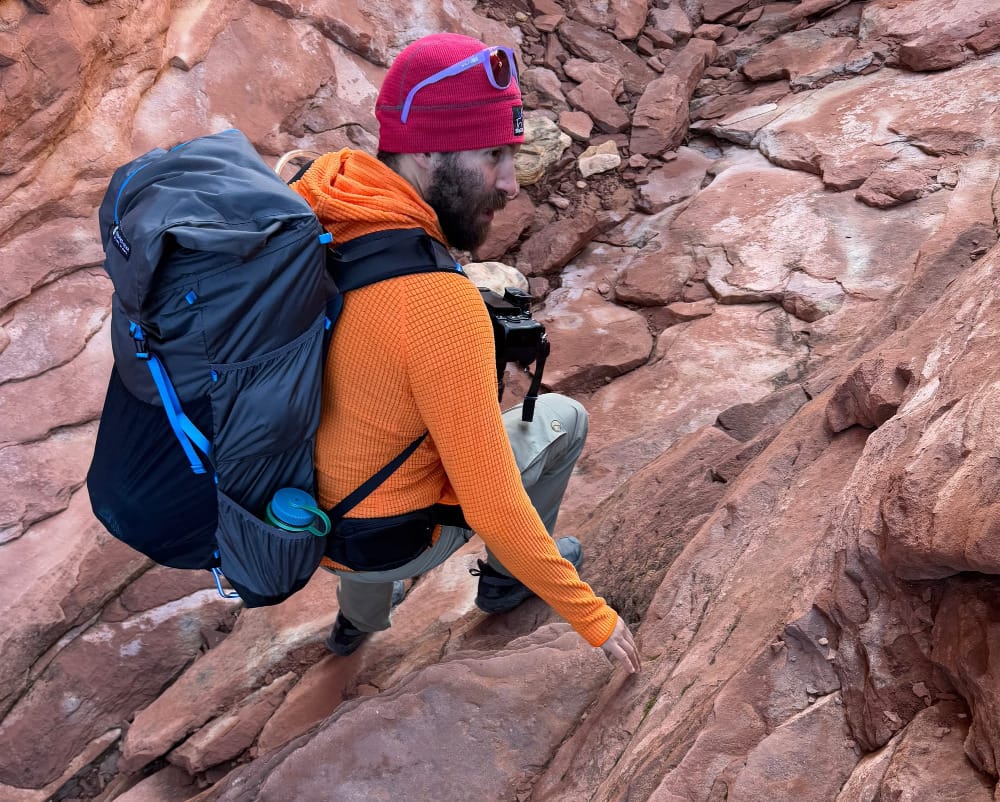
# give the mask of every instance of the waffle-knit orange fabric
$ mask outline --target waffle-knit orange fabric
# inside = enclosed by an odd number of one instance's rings
[[[498,404],[492,326],[477,288],[461,274],[427,273],[389,279],[348,293],[330,345],[316,452],[319,504],[329,509],[427,430],[431,434],[391,477],[349,514],[353,517],[388,517],[439,503],[460,503],[467,521],[505,567],[555,609],[592,645],[604,644],[614,628],[617,614],[578,577],[571,564],[562,558],[528,498],[505,431]],[[437,218],[408,182],[370,156],[356,151],[342,151],[319,158],[294,188],[306,198],[338,242],[378,230],[419,227],[443,242]]]

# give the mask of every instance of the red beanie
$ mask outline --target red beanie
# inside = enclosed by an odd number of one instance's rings
[[[387,72],[376,102],[376,114],[379,124],[379,150],[394,153],[443,152],[490,148],[524,142],[521,94],[516,79],[503,91],[493,87],[482,65],[478,64],[471,68],[423,87],[413,96],[406,123],[401,123],[401,113],[408,94],[412,88],[423,80],[485,49],[485,44],[473,38],[457,34],[443,33],[423,37],[402,50]]]

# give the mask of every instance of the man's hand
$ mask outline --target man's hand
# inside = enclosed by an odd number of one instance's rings
[[[612,633],[606,642],[600,647],[610,659],[615,659],[626,669],[627,673],[632,674],[639,670],[640,665],[637,649],[632,634],[619,615]]]

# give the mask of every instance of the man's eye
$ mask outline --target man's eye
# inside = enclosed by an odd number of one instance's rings
[[[499,161],[503,155],[503,150],[498,148],[491,151],[490,154],[491,158],[495,161]]]

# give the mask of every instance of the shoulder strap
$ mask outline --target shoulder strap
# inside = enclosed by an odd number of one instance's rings
[[[420,445],[430,433],[426,432],[414,440],[399,454],[377,472],[327,512],[333,522],[340,519],[378,488],[391,474],[395,472]]]
[[[327,267],[340,291],[345,292],[395,277],[426,272],[450,272],[465,275],[460,266],[453,258],[445,246],[419,228],[409,229],[397,229],[375,232],[332,247],[327,252]]]

